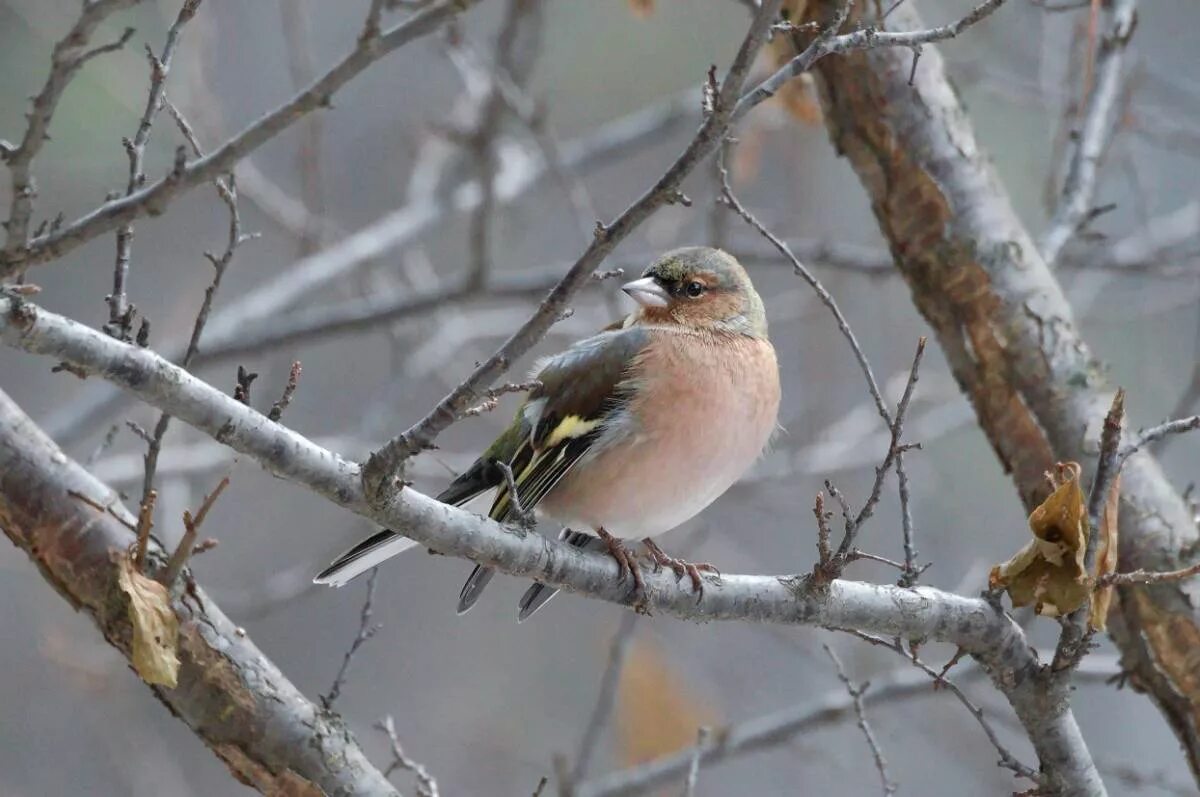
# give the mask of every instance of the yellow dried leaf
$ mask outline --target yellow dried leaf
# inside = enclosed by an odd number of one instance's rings
[[[169,593],[166,587],[136,570],[131,558],[121,555],[118,562],[119,586],[128,598],[129,616],[133,631],[132,648],[132,663],[139,676],[148,683],[174,688],[177,683],[177,676],[180,663],[177,657],[178,621],[171,607]]]
[[[1033,605],[1039,614],[1058,616],[1072,612],[1089,598],[1091,584],[1084,567],[1088,532],[1087,513],[1079,480],[1081,469],[1076,462],[1058,464],[1056,476],[1050,477],[1055,489],[1030,515],[1029,524],[1035,537],[1008,561],[993,568],[988,581],[992,587],[1006,589],[1014,606]]]
[[[1109,491],[1100,524],[1100,534],[1096,556],[1097,580],[1116,571],[1118,555],[1118,526],[1120,475],[1117,475]],[[1104,631],[1115,587],[1109,585],[1099,587],[1094,591],[1089,624],[1095,630]]]
[[[646,19],[653,15],[655,8],[655,0],[627,0],[630,9],[634,15],[640,19]]]
[[[716,718],[711,708],[700,699],[686,691],[685,682],[657,645],[643,637],[636,637],[632,642],[618,689],[615,723],[617,749],[622,766],[631,766],[695,745],[698,727],[714,724]]]

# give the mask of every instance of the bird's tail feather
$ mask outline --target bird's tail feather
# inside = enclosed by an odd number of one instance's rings
[[[523,595],[518,604],[518,623],[522,622],[530,617],[559,592],[558,588],[548,586],[539,582],[534,582]],[[589,534],[568,529],[563,529],[558,538],[578,548],[604,547],[601,539]]]
[[[457,612],[461,616],[473,607],[487,585],[495,574],[494,568],[482,565],[476,565],[461,589]]]
[[[341,555],[331,564],[313,579],[313,583],[337,587],[341,587],[357,576],[373,568],[382,562],[416,545],[415,541],[385,529],[365,539]]]

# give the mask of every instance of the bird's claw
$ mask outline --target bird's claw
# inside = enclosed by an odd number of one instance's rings
[[[667,555],[651,538],[644,538],[643,542],[654,564],[656,573],[660,571],[664,566],[673,569],[678,583],[686,575],[690,578],[693,590],[698,593],[698,600],[703,597],[703,582],[701,572],[714,574],[720,580],[720,571],[710,563],[693,563]]]
[[[597,528],[597,534],[606,545],[609,553],[617,562],[620,580],[624,580],[627,574],[631,576],[634,584],[635,600],[634,609],[640,613],[648,613],[648,607],[644,580],[634,552],[620,539],[612,535],[603,528]]]

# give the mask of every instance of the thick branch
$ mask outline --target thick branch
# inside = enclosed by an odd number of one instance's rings
[[[128,345],[21,300],[0,297],[0,340],[29,352],[46,355],[113,382],[259,462],[276,475],[300,483],[340,505],[404,534],[435,551],[479,562],[556,587],[629,606],[643,599],[621,579],[613,558],[531,534],[517,534],[485,518],[441,503],[410,488],[388,493],[385,500],[368,502],[357,466],[285,428],[144,349]],[[670,572],[645,573],[646,605],[653,610],[692,620],[741,620],[854,628],[885,636],[952,642],[977,657],[1009,700],[1033,742],[1052,784],[1078,794],[1104,794],[1103,787],[1065,699],[1048,680],[1018,625],[984,601],[925,588],[908,589],[835,580],[826,587],[816,587],[807,577],[723,575],[720,585],[707,585],[699,600],[686,583],[680,584]]]
[[[138,218],[160,213],[180,194],[229,171],[237,161],[277,135],[310,112],[329,106],[334,93],[378,60],[413,40],[436,30],[453,15],[473,5],[476,0],[440,0],[386,31],[363,35],[350,53],[310,86],[283,105],[258,120],[210,154],[191,162],[151,185],[105,205],[56,231],[34,239],[22,249],[7,252],[0,261],[0,279],[9,277],[27,266],[53,260],[82,244]]]
[[[387,794],[396,792],[372,765],[337,715],[325,712],[306,699],[199,587],[190,586],[172,606],[179,621],[178,657],[181,663],[176,688],[151,687],[157,697],[224,761],[236,778],[267,794]],[[48,582],[75,608],[90,614],[105,638],[127,658],[131,655],[132,627],[118,581],[118,560],[133,543],[134,535],[121,520],[132,520],[116,494],[63,454],[6,395],[0,392],[0,527],[8,538],[30,556]],[[161,568],[164,553],[151,547],[151,556]]]
[[[876,218],[920,311],[935,331],[958,382],[968,397],[1005,470],[1010,471],[1028,508],[1045,493],[1043,474],[1057,460],[1076,460],[1094,469],[1096,431],[1111,401],[1100,367],[1079,335],[1071,309],[977,143],[968,118],[948,80],[940,54],[929,47],[910,85],[907,53],[883,48],[821,61],[816,68],[831,139],[855,169],[869,195]],[[1200,643],[1200,612],[1178,584],[1162,584],[1134,591],[1124,588],[1120,603],[1124,621],[1116,636],[1134,683],[1152,694],[1184,744],[1195,772],[1200,761],[1200,682],[1195,678],[1194,651]],[[1199,536],[1186,507],[1151,457],[1139,453],[1123,468],[1121,526],[1122,569],[1175,570],[1190,563],[1181,552],[1194,550]],[[894,13],[897,29],[921,27],[908,2]],[[810,13],[820,17],[836,3],[810,3]]]

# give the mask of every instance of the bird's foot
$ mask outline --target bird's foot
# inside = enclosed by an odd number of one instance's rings
[[[720,573],[716,567],[709,563],[693,563],[667,555],[651,538],[644,538],[643,543],[655,565],[656,572],[665,566],[671,568],[675,573],[678,582],[686,574],[690,578],[693,590],[703,597],[703,584],[701,572],[715,574],[719,581]]]
[[[641,613],[646,613],[647,606],[645,584],[637,561],[635,552],[628,547],[624,541],[612,535],[602,527],[596,529],[597,534],[607,547],[609,553],[617,562],[622,581],[628,572],[634,582],[635,598],[634,608]]]

